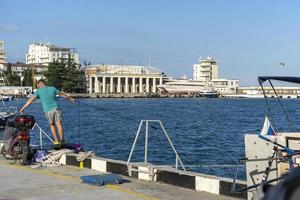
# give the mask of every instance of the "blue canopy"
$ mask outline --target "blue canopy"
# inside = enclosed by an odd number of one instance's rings
[[[258,79],[259,84],[262,85],[262,83],[266,81],[267,80],[275,80],[287,82],[296,83],[300,84],[300,77],[296,77],[280,76],[259,76]]]

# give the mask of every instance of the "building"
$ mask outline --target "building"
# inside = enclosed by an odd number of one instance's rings
[[[76,49],[72,48],[61,47],[54,45],[50,43],[42,43],[36,42],[30,45],[29,44],[29,49],[27,54],[26,55],[26,64],[39,64],[47,66],[52,62],[66,60],[70,59],[74,61],[75,63],[80,64],[79,58],[79,54],[78,54]]]
[[[300,98],[300,87],[282,86],[275,86],[274,88],[279,98]],[[239,87],[237,93],[238,94],[234,97],[254,98],[263,98],[263,92],[260,86],[255,86],[257,87]],[[264,89],[266,97],[275,98],[276,96],[272,87],[267,87],[265,86]]]
[[[216,61],[212,59],[213,58],[209,56],[205,59],[201,59],[198,64],[194,64],[193,69],[194,69],[193,76],[193,80],[204,82],[209,82],[213,79],[217,79],[218,77],[218,66]]]
[[[5,58],[6,60],[5,54],[4,41],[0,41],[0,64],[6,63],[6,61]]]
[[[34,69],[36,74],[44,74],[47,70],[47,66],[41,65],[31,65],[19,62],[15,63],[6,63],[1,66],[5,67],[1,70],[6,70],[8,66],[10,66],[13,73],[19,76],[22,76],[24,71],[29,69],[31,70],[33,66],[33,70]]]
[[[222,95],[229,94],[236,94],[239,86],[239,80],[231,79],[218,78],[218,66],[216,61],[212,59],[209,55],[206,59],[199,60],[199,63],[193,65],[193,79],[191,80],[186,78],[178,79],[169,79],[164,82],[164,84],[160,84],[158,87],[163,94],[186,95],[192,96],[196,96],[206,91],[210,90]]]
[[[239,86],[239,80],[233,79],[218,78],[218,68],[217,61],[211,58],[213,57],[209,56],[205,59],[203,59],[199,60],[199,63],[194,65],[193,68],[194,69],[193,76],[193,80],[195,81],[199,81],[207,85],[212,87],[222,95],[225,94],[236,94]]]
[[[44,73],[47,71],[47,66],[41,65],[29,65],[24,63],[18,62],[16,63],[3,63],[0,67],[0,86],[3,86],[7,84],[7,80],[5,80],[4,70],[6,70],[8,66],[10,66],[13,74],[15,74],[19,76],[22,84],[22,82],[24,78],[24,71],[29,69],[30,70],[34,69],[35,73],[35,80],[37,81],[41,79],[45,79]]]
[[[233,79],[212,79],[211,82],[212,87],[221,94],[236,94],[238,90],[239,86],[239,80]]]
[[[154,94],[154,95],[158,93],[157,85],[162,84],[163,80],[165,76],[163,72],[153,67],[147,66],[116,65],[101,64],[99,65],[91,65],[84,68],[87,80],[87,87],[90,94],[94,93],[97,94],[136,94],[141,95]]]

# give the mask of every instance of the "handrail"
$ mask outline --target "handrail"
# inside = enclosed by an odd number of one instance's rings
[[[40,146],[41,150],[43,147],[43,135],[47,137],[45,138],[48,138],[53,144],[54,142],[50,136],[36,123],[35,123],[31,130],[33,131],[36,127],[39,131],[40,142]]]
[[[141,131],[142,126],[145,122],[145,137],[144,156],[144,163],[147,164],[148,164],[148,145],[149,127],[149,122],[156,123],[158,123],[167,139],[167,140],[175,154],[175,165],[176,171],[178,168],[179,163],[180,165],[185,172],[186,170],[186,169],[177,152],[170,138],[161,121],[159,120],[141,120],[133,143],[127,162],[128,167],[129,166],[132,155],[137,141]]]

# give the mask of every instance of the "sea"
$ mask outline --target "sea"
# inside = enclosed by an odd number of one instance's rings
[[[213,99],[193,98],[120,98],[86,99],[77,99],[78,103],[74,103],[62,98],[58,98],[59,104],[63,114],[63,124],[66,141],[70,143],[81,143],[86,151],[94,151],[98,156],[127,161],[141,120],[160,120],[187,170],[224,177],[233,178],[235,171],[235,165],[238,159],[245,157],[244,144],[244,133],[259,134],[263,124],[265,116],[271,112],[277,130],[290,132],[286,116],[294,125],[296,130],[300,129],[300,99],[281,99],[284,110],[276,99],[268,99],[269,109],[264,99],[243,99],[217,98]],[[149,122],[148,131],[148,163],[175,166],[175,155],[163,131],[157,122]],[[24,113],[34,115],[38,124],[51,136],[48,123],[45,118],[40,102],[36,100]],[[131,161],[144,162],[144,154],[146,126],[143,124],[135,147]],[[39,133],[37,129],[31,132],[32,144],[39,144]],[[6,103],[6,106],[15,106],[20,107],[25,103],[26,99]],[[245,180],[245,167],[241,166],[238,177]],[[50,149],[50,142],[44,137],[44,144]]]

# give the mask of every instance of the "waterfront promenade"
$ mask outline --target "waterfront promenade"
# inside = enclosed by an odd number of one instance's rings
[[[129,177],[122,177],[128,181],[119,185],[109,185],[98,187],[81,183],[79,176],[99,174],[98,171],[87,169],[80,169],[77,167],[65,166],[54,168],[43,168],[33,169],[27,166],[21,166],[13,164],[13,161],[4,160],[0,155],[0,200],[17,200],[21,199],[34,200],[50,200],[54,199],[58,200],[73,199],[71,200],[94,199],[103,199],[134,200],[143,199],[147,200],[166,199],[179,200],[186,199],[191,200],[195,199],[216,200],[229,200],[234,198],[215,195],[204,192],[196,192],[192,190],[177,187],[161,183],[142,181]]]

